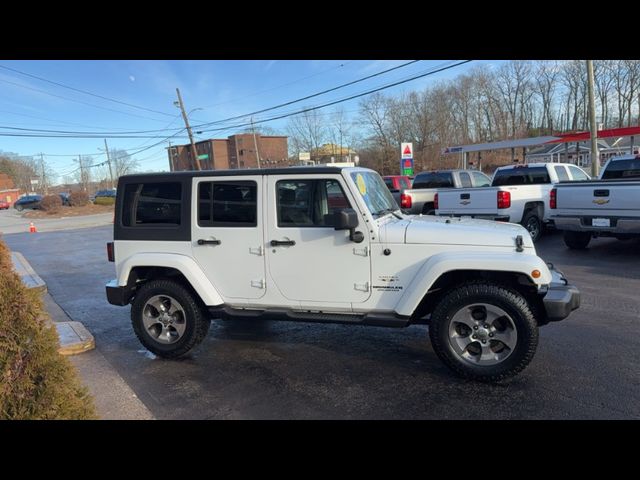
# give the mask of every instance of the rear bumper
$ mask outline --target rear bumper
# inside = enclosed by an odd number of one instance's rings
[[[122,306],[128,305],[130,301],[131,297],[131,289],[125,286],[118,286],[117,282],[118,281],[114,279],[106,284],[106,294],[108,302],[113,305]]]
[[[607,232],[613,234],[640,234],[640,218],[609,217],[605,214],[600,216],[578,217],[571,217],[557,216],[553,218],[557,229],[562,230],[585,232]],[[610,227],[591,226],[591,222],[593,218],[609,218],[611,223]]]
[[[572,311],[577,309],[580,305],[581,295],[579,290],[573,285],[569,284],[563,274],[555,269],[551,268],[552,278],[552,282],[549,286],[547,293],[544,295],[543,302],[548,321],[557,321],[562,320],[568,317]]]

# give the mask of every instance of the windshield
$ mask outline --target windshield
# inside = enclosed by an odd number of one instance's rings
[[[367,207],[373,215],[379,216],[399,209],[399,207],[382,179],[377,173],[370,171],[357,171],[351,173],[351,177],[355,184],[358,191],[362,197]]]

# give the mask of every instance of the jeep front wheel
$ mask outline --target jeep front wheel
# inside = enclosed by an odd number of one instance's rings
[[[571,249],[586,249],[591,240],[591,233],[587,232],[565,231],[563,236],[566,246]]]
[[[432,314],[429,329],[429,333],[434,350],[438,356],[449,368],[462,377],[481,381],[492,382],[499,381],[515,375],[524,369],[534,356],[538,340],[538,325],[525,298],[517,292],[499,284],[472,282],[457,287],[444,296],[436,306]]]
[[[208,333],[210,321],[203,313],[202,309],[192,294],[184,287],[178,283],[171,280],[159,279],[150,281],[144,284],[137,293],[132,304],[131,313],[132,326],[136,335],[145,348],[157,355],[166,358],[177,358],[186,354],[200,343]]]

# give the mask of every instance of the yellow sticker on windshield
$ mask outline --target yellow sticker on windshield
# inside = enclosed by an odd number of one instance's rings
[[[362,174],[357,174],[356,178],[356,182],[361,195],[366,195],[367,191],[366,185],[363,177]]]

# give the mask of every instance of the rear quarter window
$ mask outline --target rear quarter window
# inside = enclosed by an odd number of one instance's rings
[[[181,225],[182,185],[178,182],[163,182],[161,183],[134,183],[125,185],[123,204],[122,224],[127,227],[133,227],[145,225],[169,225],[177,226]]]

